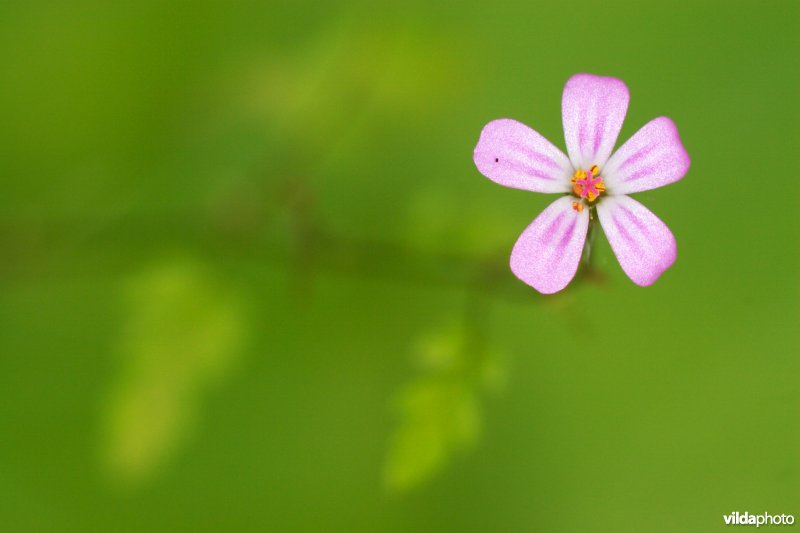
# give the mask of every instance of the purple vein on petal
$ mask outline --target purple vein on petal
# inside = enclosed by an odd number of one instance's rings
[[[548,235],[550,235],[557,231],[557,230],[561,225],[561,223],[565,216],[565,212],[562,211],[553,219],[547,227],[545,231],[543,232],[542,237],[546,239]]]
[[[540,258],[541,265],[555,265],[560,263],[563,259],[563,255],[562,251],[564,247],[569,241],[564,242],[563,235],[556,247],[552,245],[561,229],[563,220],[566,216],[566,212],[562,211],[548,226],[544,233],[540,237],[544,243],[550,243],[550,245],[546,246]],[[555,255],[556,262],[552,262]]]
[[[616,215],[617,214],[612,214],[612,218],[613,222],[616,227],[618,232],[623,239],[627,242],[630,247],[632,251],[641,252],[643,251],[641,246],[639,242],[634,239],[632,235],[628,232],[624,225],[620,223]]]
[[[503,163],[511,170],[516,171],[528,176],[540,178],[547,181],[556,181],[553,177],[548,175],[542,171],[519,161],[508,160]]]
[[[596,157],[603,137],[603,132],[605,128],[605,123],[607,118],[607,114],[603,113],[598,113],[598,119],[595,125],[595,135],[593,145],[593,151],[594,157]],[[592,164],[589,162],[585,162],[585,164]]]
[[[658,168],[657,164],[650,164],[652,165],[642,167],[633,173],[624,180],[623,183],[628,183],[633,182],[638,180],[652,175],[657,172]]]
[[[623,212],[630,222],[634,224],[640,232],[645,239],[649,242],[650,231],[647,225],[637,216],[625,206],[619,205],[619,210]]]
[[[509,147],[522,154],[531,160],[542,164],[554,169],[560,169],[561,167],[551,158],[545,154],[532,150],[521,143],[517,142],[509,142]]]
[[[638,162],[646,157],[655,150],[658,146],[655,142],[642,148],[630,156],[626,159],[618,166],[617,171],[620,171],[626,167]]]
[[[567,230],[562,237],[558,245],[558,250],[562,252],[567,246],[571,240],[577,223],[577,217],[573,217],[572,222]]]
[[[587,126],[585,118],[585,114],[580,117],[580,124],[578,132],[578,146],[581,152],[583,152],[586,140],[586,132]],[[581,163],[585,165],[585,162]]]

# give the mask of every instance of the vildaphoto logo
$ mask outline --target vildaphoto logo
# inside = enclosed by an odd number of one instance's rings
[[[747,512],[742,513],[735,512],[722,516],[726,525],[754,525],[757,527],[764,525],[793,525],[795,520],[793,515],[782,514],[780,515],[770,515],[766,512],[762,514],[758,515],[751,514]]]

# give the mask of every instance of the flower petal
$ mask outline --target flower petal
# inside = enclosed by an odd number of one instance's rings
[[[623,81],[612,77],[603,77],[587,74],[576,74],[569,79],[564,89],[562,100],[562,118],[568,154],[575,169],[588,169],[593,165],[598,165],[602,169],[613,149],[627,111],[629,100],[629,92]]]
[[[483,129],[474,152],[474,161],[479,171],[492,180],[504,186],[545,193],[566,192],[570,190],[570,181],[573,171],[568,158],[557,148],[537,132],[522,123],[509,119],[499,119],[488,123]]]
[[[680,140],[676,126],[668,117],[659,117],[649,122],[620,147],[609,160],[602,172],[609,194],[628,194],[657,188],[679,180],[687,173],[690,163],[690,159]]]
[[[589,220],[589,210],[575,211],[572,206],[574,198],[565,196],[552,203],[527,227],[517,241],[513,249],[510,262],[511,270],[520,279],[542,293],[548,294],[560,291],[571,281],[577,270],[587,233]]]
[[[633,282],[641,286],[649,286],[668,268],[673,264],[676,258],[676,242],[670,230],[658,217],[637,201],[627,196],[608,196],[596,205],[600,222],[611,246],[623,270]]]

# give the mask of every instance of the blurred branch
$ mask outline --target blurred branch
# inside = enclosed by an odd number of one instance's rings
[[[44,277],[109,275],[129,271],[132,257],[179,249],[197,249],[208,256],[288,265],[298,284],[307,283],[317,271],[364,279],[380,279],[425,286],[459,288],[487,297],[528,302],[546,300],[540,294],[524,285],[510,273],[505,249],[487,256],[415,248],[405,244],[329,233],[317,212],[315,194],[302,178],[283,181],[277,191],[264,192],[259,199],[248,196],[210,207],[167,212],[130,213],[116,218],[100,217],[96,220],[79,217],[18,220],[0,219],[0,245],[4,252],[0,264],[0,279],[11,283]],[[602,281],[595,269],[582,268],[577,280]],[[286,230],[274,231],[281,212],[288,221]]]
[[[496,293],[502,297],[530,299],[539,295],[523,290],[513,276],[506,276],[505,254],[490,258],[427,250],[421,251],[402,244],[332,234],[324,230],[315,213],[313,193],[300,182],[293,182],[278,196],[279,206],[288,216],[288,231],[265,240],[264,235],[271,229],[265,221],[277,215],[271,210],[268,219],[263,205],[250,206],[257,212],[250,215],[237,214],[244,222],[231,224],[226,214],[215,209],[165,214],[151,213],[126,215],[109,224],[106,219],[96,222],[77,217],[40,220],[0,220],[0,242],[3,252],[0,262],[0,279],[13,282],[57,276],[79,277],[127,272],[131,266],[131,259],[140,256],[144,259],[159,250],[198,249],[202,255],[288,265],[298,281],[307,280],[316,271],[326,271],[350,277],[391,280],[429,286],[462,288]],[[96,233],[86,228],[98,227]]]

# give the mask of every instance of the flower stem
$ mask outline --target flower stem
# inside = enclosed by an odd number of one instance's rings
[[[597,231],[598,221],[592,216],[589,221],[589,228],[582,255],[581,262],[587,271],[593,271],[592,252]]]

